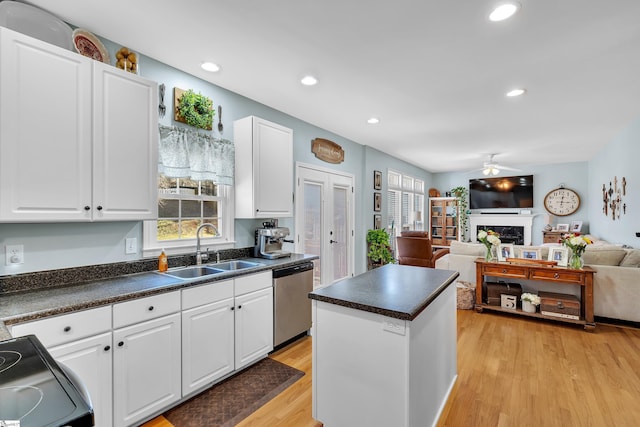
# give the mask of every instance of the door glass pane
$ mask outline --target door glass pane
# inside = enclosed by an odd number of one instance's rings
[[[331,245],[333,261],[333,281],[345,278],[348,274],[348,199],[347,201],[348,194],[347,189],[340,187],[333,187],[333,234],[332,238],[335,242]]]
[[[322,186],[316,183],[304,182],[304,224],[303,253],[321,256],[321,246],[322,226],[321,219],[322,197]],[[314,261],[314,288],[321,284],[321,259]]]

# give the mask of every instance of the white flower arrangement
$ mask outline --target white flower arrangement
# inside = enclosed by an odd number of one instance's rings
[[[502,242],[499,238],[499,234],[494,232],[491,230],[480,230],[477,235],[477,239],[481,242],[488,248],[499,245]]]
[[[537,306],[539,305],[541,301],[540,297],[536,294],[528,293],[523,293],[521,296],[521,300],[524,301],[528,301],[534,305]]]

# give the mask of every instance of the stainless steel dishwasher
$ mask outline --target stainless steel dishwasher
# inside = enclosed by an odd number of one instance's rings
[[[313,262],[306,262],[298,265],[273,270],[274,302],[274,347],[310,329],[312,321],[311,308],[311,301],[307,296],[313,289]]]

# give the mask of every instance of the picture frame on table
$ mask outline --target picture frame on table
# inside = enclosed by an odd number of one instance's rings
[[[373,186],[375,190],[381,190],[382,188],[382,172],[380,171],[374,170],[374,184]]]
[[[567,266],[568,262],[568,248],[564,247],[552,247],[549,251],[548,261],[556,261],[558,266]]]
[[[541,249],[537,248],[538,249],[528,248],[522,248],[520,252],[520,254],[519,258],[521,258],[531,260],[542,260]]]
[[[511,258],[515,257],[514,246],[515,245],[510,243],[507,243],[503,244],[499,244],[497,249],[498,261],[505,261],[508,259],[506,258]]]
[[[568,232],[569,230],[569,224],[557,224],[556,227],[556,231],[563,232]]]
[[[380,214],[374,214],[374,229],[377,230],[382,228],[382,218]]]
[[[580,233],[581,231],[583,222],[581,221],[572,221],[570,228],[570,231],[573,233]]]
[[[379,212],[381,211],[382,201],[382,193],[376,192],[374,192],[374,210],[375,212]]]

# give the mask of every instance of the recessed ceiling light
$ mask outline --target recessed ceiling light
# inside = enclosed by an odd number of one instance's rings
[[[301,82],[302,84],[308,86],[312,86],[318,83],[318,80],[314,77],[310,75],[309,75],[302,77]]]
[[[504,20],[509,18],[515,14],[520,8],[520,4],[516,2],[510,2],[508,3],[503,3],[499,5],[493,10],[489,16],[490,20],[495,22]]]
[[[372,117],[367,120],[368,125],[369,124],[378,124],[380,120],[379,119],[375,117]]]
[[[526,93],[526,89],[518,88],[519,89],[514,89],[506,93],[506,96],[509,97],[515,97],[520,96]]]
[[[206,71],[213,72],[217,72],[221,69],[220,68],[217,64],[210,62],[205,62],[201,64],[201,68]]]

